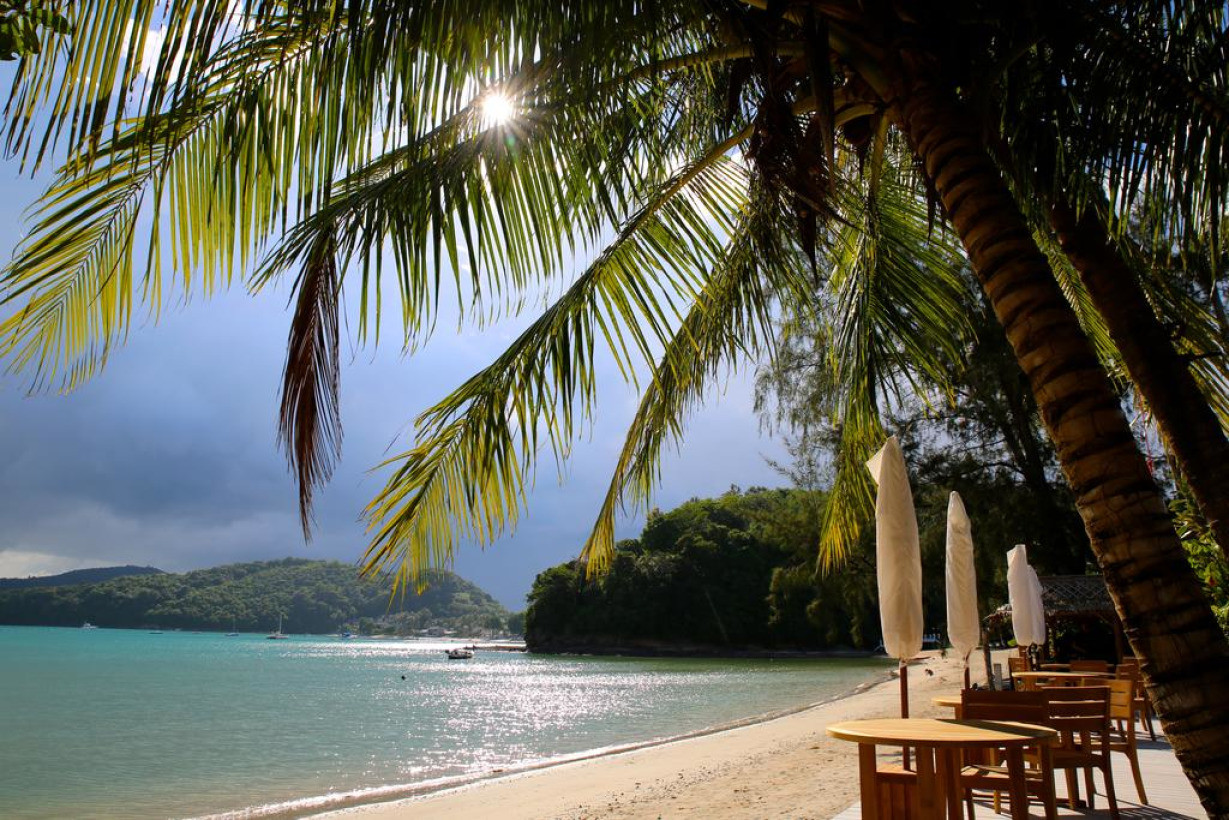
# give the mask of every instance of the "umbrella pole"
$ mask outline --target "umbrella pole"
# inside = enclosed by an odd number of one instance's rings
[[[901,703],[901,718],[909,718],[908,685],[908,676],[907,663],[902,658],[899,662],[900,699]],[[909,770],[911,765],[911,759],[909,747],[905,746],[902,750],[902,762],[904,770]]]

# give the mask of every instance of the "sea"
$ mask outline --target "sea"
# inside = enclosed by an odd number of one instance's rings
[[[444,651],[462,641],[345,639],[334,636],[293,636],[287,640],[267,640],[264,635],[0,626],[0,815],[6,818],[146,818],[299,816],[358,802],[392,798],[471,779],[687,734],[836,697],[886,673],[889,663],[870,659],[743,660],[552,656],[479,650],[472,660],[448,660]]]

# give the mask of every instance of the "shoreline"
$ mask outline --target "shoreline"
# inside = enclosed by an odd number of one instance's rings
[[[597,749],[561,758],[528,762],[524,766],[424,783],[385,787],[362,793],[339,794],[307,799],[268,816],[303,816],[344,820],[392,820],[445,817],[451,820],[480,820],[485,817],[517,818],[578,817],[591,818],[657,818],[669,807],[670,816],[747,817],[831,817],[857,799],[856,753],[850,746],[825,736],[825,725],[841,720],[898,714],[899,698],[895,669],[832,698],[713,726],[687,734]],[[963,671],[956,661],[928,651],[910,665],[926,674],[910,675],[910,698],[913,716],[941,715],[943,711],[931,705],[931,696],[960,689]]]
[[[568,766],[624,755],[766,723],[834,703],[895,679],[888,673],[828,699],[756,715],[680,734],[591,749],[559,756],[528,761],[519,765],[478,773],[448,776],[413,783],[395,784],[297,799],[221,813],[195,816],[186,820],[234,820],[257,817],[278,820],[285,818],[344,818],[361,814],[368,809],[387,807],[430,799],[435,797]]]
[[[489,771],[441,777],[415,782],[384,785],[294,799],[213,814],[191,816],[186,820],[237,820],[241,818],[267,818],[274,820],[289,818],[349,818],[372,809],[381,809],[445,796],[449,794],[575,765],[593,762],[722,734],[744,728],[757,726],[837,703],[896,680],[896,670],[893,668],[847,690],[821,700],[756,714],[683,733],[601,747],[545,758],[529,760],[519,764]]]

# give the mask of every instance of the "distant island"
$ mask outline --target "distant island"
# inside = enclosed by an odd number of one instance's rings
[[[448,571],[435,574],[421,596],[410,592],[390,599],[391,581],[359,579],[356,567],[337,562],[288,558],[276,561],[241,563],[177,574],[149,568],[119,567],[83,570],[47,578],[4,579],[21,583],[0,586],[0,625],[80,626],[85,620],[102,627],[259,631],[273,630],[281,617],[284,632],[329,633],[347,629],[365,634],[440,634],[489,635],[521,632],[521,617],[508,611],[481,588]],[[73,581],[69,578],[92,579],[90,572],[107,579],[94,582]]]
[[[0,578],[0,590],[42,587],[67,586],[85,583],[99,583],[121,577],[163,574],[162,570],[147,566],[126,565],[122,566],[91,568],[74,570],[55,575],[20,578]]]

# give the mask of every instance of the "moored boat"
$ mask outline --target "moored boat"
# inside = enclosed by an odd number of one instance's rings
[[[279,614],[279,621],[277,629],[274,633],[269,634],[266,638],[272,640],[287,639],[290,637],[282,632],[282,618]]]

